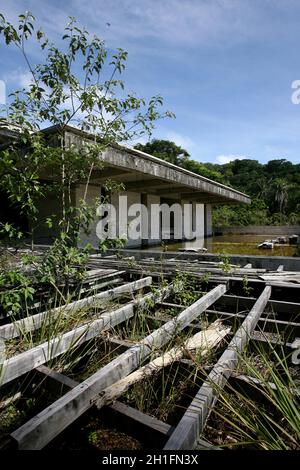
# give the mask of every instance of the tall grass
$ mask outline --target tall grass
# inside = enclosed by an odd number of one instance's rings
[[[247,385],[239,380],[240,386],[227,385],[225,389],[219,392],[219,399],[210,417],[208,430],[204,435],[211,438],[222,447],[236,448],[235,447],[266,450],[289,450],[300,449],[300,422],[299,389],[287,356],[282,346],[275,347],[268,343],[268,352],[259,344],[254,344],[255,354],[250,355],[244,352],[239,357],[239,366],[248,376]],[[297,373],[300,375],[300,368]]]

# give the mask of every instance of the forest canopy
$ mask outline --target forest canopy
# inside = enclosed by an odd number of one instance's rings
[[[256,160],[249,159],[235,160],[225,164],[202,163],[192,159],[187,151],[174,143],[166,140],[153,140],[144,145],[138,143],[135,148],[176,164],[195,173],[222,183],[249,195],[252,200],[251,205],[220,205],[214,207],[213,216],[214,227],[242,226],[251,225],[275,225],[300,224],[300,164],[294,164],[282,158],[274,159],[265,164],[263,164]]]

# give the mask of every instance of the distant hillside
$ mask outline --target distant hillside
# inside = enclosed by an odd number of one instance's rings
[[[277,159],[271,160],[266,164],[262,164],[255,160],[248,159],[236,160],[226,164],[201,163],[192,159],[187,151],[178,146],[173,142],[162,140],[153,140],[145,145],[137,144],[136,148],[180,166],[201,175],[230,186],[251,196],[253,203],[249,206],[237,206],[229,205],[215,206],[213,213],[213,220],[214,226],[221,227],[235,226],[258,225],[300,224],[300,164],[294,164],[284,159]]]

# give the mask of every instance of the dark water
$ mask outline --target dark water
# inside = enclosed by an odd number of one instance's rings
[[[277,238],[271,235],[244,235],[230,234],[222,236],[215,236],[210,238],[204,239],[203,238],[195,240],[191,242],[173,243],[167,240],[164,243],[164,250],[171,251],[176,251],[180,248],[186,247],[197,248],[206,247],[209,253],[247,254],[250,255],[277,256],[293,256],[297,247],[293,245],[274,245],[274,249],[261,249],[257,248],[257,245],[267,239]],[[162,250],[161,246],[150,248],[148,250]]]

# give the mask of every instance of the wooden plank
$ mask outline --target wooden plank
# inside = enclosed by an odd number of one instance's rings
[[[81,344],[99,335],[99,333],[109,329],[130,318],[134,315],[135,308],[144,306],[150,301],[155,299],[157,295],[150,293],[139,299],[133,301],[111,312],[107,312],[103,314],[96,320],[78,327],[60,336],[54,338],[24,352],[14,356],[4,361],[1,369],[0,382],[1,386],[7,383],[37,367],[57,357],[66,352],[70,351]],[[167,287],[164,291],[168,291]]]
[[[135,291],[151,285],[152,283],[152,277],[148,276],[139,280],[119,286],[86,298],[72,302],[70,304],[37,314],[14,322],[7,325],[0,326],[0,338],[7,340],[20,336],[21,333],[33,331],[52,322],[61,315],[73,313],[78,310],[84,308],[92,307],[95,302],[101,300],[110,300],[115,298],[120,295],[127,293],[132,293]]]
[[[249,263],[245,265],[244,264],[243,269],[251,269],[252,267],[252,263]]]
[[[195,450],[201,451],[202,450],[211,451],[211,450],[215,451],[216,450],[220,451],[224,449],[220,448],[217,448],[219,447],[215,446],[209,442],[203,439],[199,439],[198,438],[197,443],[195,447]]]
[[[104,282],[100,284],[91,284],[84,288],[80,289],[80,294],[87,292],[89,292],[99,290],[109,286],[123,282],[123,280],[120,276],[109,281]]]
[[[111,344],[113,347],[127,349],[133,346],[133,344],[136,344],[136,342],[125,340],[121,340],[112,336],[107,337],[103,338],[103,342]]]
[[[225,274],[221,267],[212,267],[210,266],[206,267],[197,263],[177,262],[169,263],[165,261],[163,263],[156,261],[149,263],[141,261],[137,261],[134,267],[135,272],[145,271],[145,269],[154,269],[156,268],[162,272],[169,271],[174,274],[179,271],[189,273],[210,273],[213,275],[220,275]],[[262,268],[248,269],[241,268],[236,265],[230,265],[231,269],[231,276],[245,275],[246,274],[249,276],[256,276],[267,272],[267,270]],[[103,263],[103,267],[115,267],[118,269],[124,269],[128,268],[128,264],[123,261],[108,261]]]
[[[124,271],[113,269],[101,268],[103,269],[94,269],[90,270],[85,273],[85,278],[81,281],[84,286],[87,286],[91,284],[95,284],[96,282],[100,282],[104,280],[108,280],[108,279],[112,280],[121,275],[124,274]],[[70,284],[71,285],[75,286],[79,284],[78,283],[71,275]]]
[[[1,401],[0,402],[0,410],[4,409],[8,406],[21,398],[22,394],[21,392],[18,392],[13,395]]]
[[[123,415],[152,429],[157,432],[166,436],[170,436],[173,432],[174,428],[168,424],[161,421],[153,417],[139,411],[119,401],[115,401],[114,403],[109,405],[108,407],[113,410]]]
[[[113,327],[134,316],[134,301],[110,313],[104,313],[96,320],[88,324],[83,325],[53,339],[3,361],[0,378],[0,384],[1,386],[19,377],[33,369],[73,349],[87,341],[97,336],[101,332]]]
[[[284,301],[274,300],[269,300],[267,307],[270,306],[272,310],[276,313],[300,314],[300,303]]]
[[[230,306],[237,305],[241,308],[250,309],[254,304],[256,300],[254,297],[249,297],[229,295],[225,294],[221,299],[220,304],[222,305],[226,305]],[[285,301],[273,300],[269,300],[267,306],[270,306],[274,312],[281,313],[300,313],[300,303],[291,302]]]
[[[175,334],[186,327],[220,297],[224,294],[227,288],[225,285],[219,285],[174,318],[152,333],[95,373],[26,423],[13,433],[12,437],[17,441],[19,449],[41,449],[68,426],[91,407],[95,402],[99,402],[101,392],[106,388],[127,375],[135,369],[156,350],[169,342]]]
[[[231,380],[233,379],[237,381],[238,382],[246,382],[246,383],[256,387],[260,387],[264,388],[268,387],[274,390],[278,389],[277,388],[276,385],[272,382],[264,382],[254,377],[247,375],[234,372],[233,372],[231,376]]]
[[[96,269],[88,270],[85,275],[83,282],[85,282],[93,280],[98,280],[102,278],[108,279],[106,278],[118,276],[123,273],[125,272],[123,270],[123,272],[116,270],[109,270],[101,268],[100,269]]]
[[[47,378],[47,380],[52,380],[55,384],[59,384],[69,389],[76,387],[79,383],[71,378],[44,365],[41,365],[35,369],[42,377],[43,378]]]
[[[300,273],[289,273],[286,272],[282,273],[277,273],[275,276],[270,273],[263,276],[260,276],[265,282],[271,285],[278,286],[282,285],[283,287],[287,287],[294,286],[300,288]]]
[[[164,448],[164,450],[177,450],[186,449],[191,450],[195,448],[198,439],[202,433],[208,417],[217,399],[219,391],[224,387],[227,381],[237,364],[239,352],[246,346],[262,312],[263,312],[271,294],[271,287],[267,286],[264,290],[231,341],[228,347],[215,365],[188,408]]]
[[[267,280],[266,279],[265,283],[267,286],[280,287],[290,289],[299,289],[300,292],[300,273],[297,282],[297,283],[290,282],[290,281],[283,282]],[[295,278],[291,278],[291,281],[295,280]]]
[[[234,383],[234,382],[239,383],[239,382],[248,384],[254,388],[256,390],[260,388],[263,390],[267,388],[268,389],[277,390],[277,387],[275,383],[269,381],[267,382],[263,380],[258,379],[252,376],[241,374],[233,373],[230,380]],[[293,395],[300,396],[300,389],[296,387],[294,388],[289,388],[289,393],[290,391]],[[288,388],[288,386],[285,387]]]
[[[182,346],[176,346],[157,357],[143,366],[110,386],[103,391],[101,398],[100,403],[97,403],[97,407],[104,406],[104,404],[110,403],[117,399],[136,383],[156,373],[160,370],[173,363],[182,359],[187,351],[197,350],[197,357],[204,357],[226,337],[230,331],[230,327],[226,327],[218,320],[208,326],[208,328],[201,331],[184,341]]]
[[[185,305],[176,304],[172,303],[166,302],[161,302],[160,305],[167,307],[176,308],[180,308],[182,309],[188,307]]]
[[[211,283],[212,282],[218,282],[218,283],[222,282],[226,282],[237,281],[242,283],[244,281],[244,277],[240,276],[237,276],[235,277],[231,275],[225,275],[221,276],[213,275],[215,276],[210,276]],[[254,284],[265,286],[266,282],[261,279],[253,278],[248,277],[249,283]],[[201,275],[198,276],[201,277]]]
[[[168,424],[161,421],[153,417],[147,415],[123,403],[116,400],[113,404],[105,405],[110,409],[125,416],[146,426],[164,435],[168,436],[173,432],[174,428]],[[68,389],[73,389],[80,383],[72,379],[45,366],[41,366],[36,369],[41,375],[41,376],[51,380],[57,385],[59,385]]]
[[[261,318],[260,318],[258,323],[260,324],[262,323],[271,325],[272,324],[277,325],[280,327],[279,330],[285,329],[287,327],[292,327],[293,329],[298,328],[300,327],[300,323],[291,321],[287,321],[263,317]]]
[[[275,324],[288,327],[300,327],[300,323],[291,321],[287,321],[269,318],[266,316],[261,316],[258,321],[258,324],[262,323],[269,324]],[[243,313],[233,313],[217,311],[208,309],[206,313],[223,317],[228,317],[232,318],[233,317],[242,319],[246,318],[247,314]]]
[[[273,349],[277,347],[277,345],[280,349],[281,352],[283,348],[286,352],[287,351],[286,355],[290,355],[291,351],[289,350],[293,349],[292,343],[291,343],[287,341],[283,341],[279,338],[274,338],[270,337],[268,333],[265,333],[260,331],[254,330],[252,334],[251,335],[251,342],[255,343],[256,342],[262,343],[267,347],[273,346],[272,347]]]

